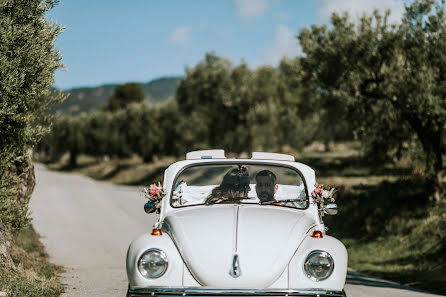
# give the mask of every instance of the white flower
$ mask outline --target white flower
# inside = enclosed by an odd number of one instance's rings
[[[325,198],[329,198],[330,196],[330,192],[325,190],[322,192],[322,197]]]

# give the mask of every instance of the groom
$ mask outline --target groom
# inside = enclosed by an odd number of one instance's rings
[[[260,203],[273,202],[277,202],[274,198],[274,194],[275,194],[278,188],[278,186],[276,183],[276,177],[274,173],[268,170],[261,170],[256,176],[256,187],[255,187],[258,199],[260,200]]]

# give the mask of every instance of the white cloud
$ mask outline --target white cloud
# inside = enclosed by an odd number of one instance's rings
[[[178,27],[174,28],[169,38],[170,43],[178,45],[186,46],[189,44],[191,27],[187,26],[180,26],[182,27]]]
[[[265,64],[277,65],[284,56],[291,58],[295,57],[303,53],[296,37],[296,33],[283,24],[279,24],[276,29],[275,39],[272,45],[268,47],[266,51]]]
[[[263,16],[268,6],[268,4],[266,0],[233,0],[237,14],[244,19],[247,20],[251,19],[253,17],[258,17]]]
[[[351,17],[355,20],[357,20],[365,13],[370,16],[374,10],[374,9],[378,9],[382,14],[385,10],[389,9],[391,10],[391,14],[389,18],[389,23],[399,23],[404,12],[404,2],[401,0],[318,0],[319,12],[324,19],[328,20],[333,12],[348,12]]]

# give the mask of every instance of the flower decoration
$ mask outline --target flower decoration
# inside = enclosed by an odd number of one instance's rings
[[[160,182],[158,182],[158,185],[154,183],[149,186],[151,187],[147,188],[144,188],[144,197],[148,199],[148,201],[145,205],[144,208],[147,213],[151,213],[154,212],[159,213],[160,211],[160,204],[162,199],[164,198],[165,194],[164,190]]]
[[[312,193],[313,203],[317,204],[318,206],[319,211],[322,217],[324,214],[324,208],[330,203],[334,203],[335,201],[334,196],[333,196],[335,192],[335,189],[336,188],[321,184],[318,184]]]

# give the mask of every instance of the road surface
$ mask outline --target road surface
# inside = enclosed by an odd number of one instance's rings
[[[37,183],[30,202],[34,228],[42,235],[42,240],[53,263],[63,266],[65,270],[60,281],[65,285],[65,292],[62,296],[72,297],[93,296],[97,297],[106,296],[125,296],[127,288],[127,280],[125,268],[125,259],[128,246],[131,241],[141,234],[149,231],[157,219],[157,215],[148,215],[143,210],[142,187],[118,186],[95,181],[81,175],[56,172],[48,170],[43,166],[38,164],[36,168],[36,177]],[[418,297],[439,296],[417,291],[413,289],[353,272],[349,272],[347,283],[345,289],[349,297]]]

